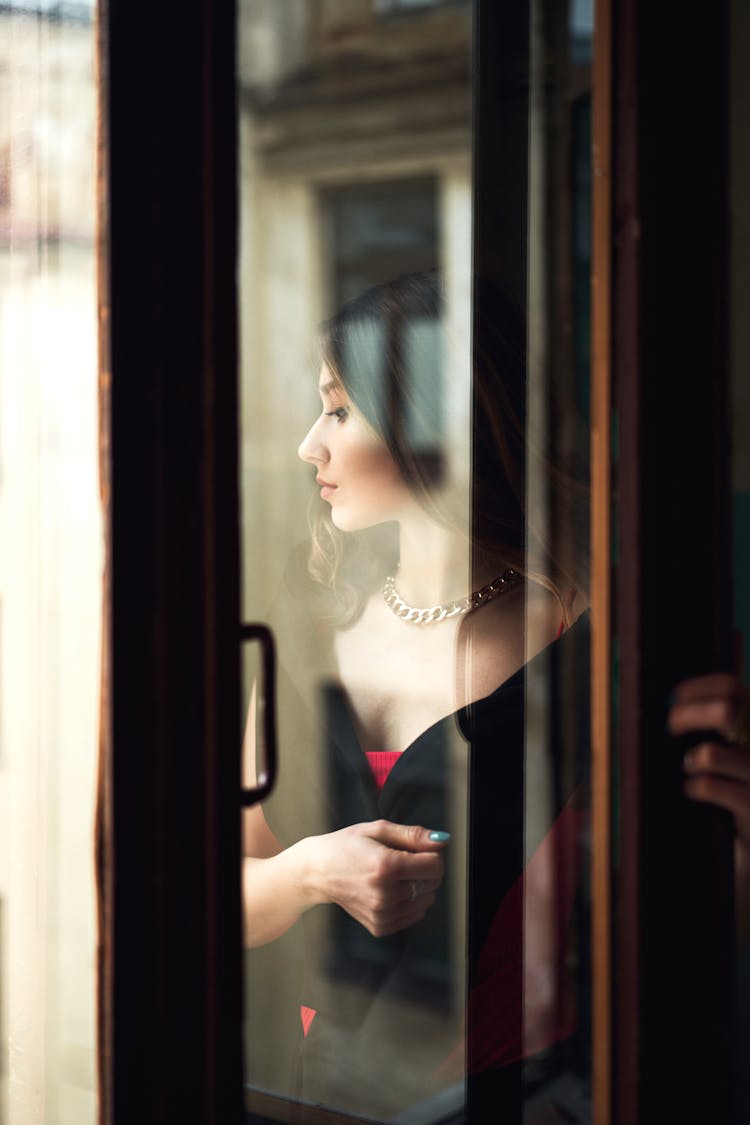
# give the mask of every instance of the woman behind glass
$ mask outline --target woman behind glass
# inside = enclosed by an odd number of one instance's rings
[[[525,475],[531,456],[524,430],[525,378],[523,326],[505,301],[480,302],[481,344],[474,389],[483,424],[474,441],[473,523],[469,530],[467,490],[444,454],[434,378],[414,377],[414,341],[441,332],[442,300],[439,278],[427,273],[379,286],[346,305],[322,330],[321,412],[298,449],[318,484],[310,538],[288,566],[275,620],[282,660],[282,740],[279,789],[265,806],[248,811],[245,826],[245,920],[248,945],[271,944],[304,916],[305,978],[302,986],[295,1094],[304,1100],[385,1118],[451,1090],[461,1099],[465,1072],[485,1084],[491,1114],[521,1103],[523,1066],[541,1086],[569,1064],[579,1024],[570,954],[574,903],[583,883],[579,871],[588,748],[584,723],[574,766],[559,786],[530,859],[524,833],[525,697],[530,683],[555,684],[564,651],[576,657],[585,694],[588,632],[586,606],[584,490],[539,458],[559,515],[573,531],[556,551],[525,513]],[[471,837],[471,906],[466,948],[461,942],[467,830]],[[245,753],[253,760],[254,709],[251,705]],[[469,826],[460,789],[471,775]],[[552,761],[561,750],[554,730],[548,746]],[[572,704],[587,715],[585,697]]]

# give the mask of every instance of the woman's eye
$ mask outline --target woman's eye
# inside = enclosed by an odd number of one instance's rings
[[[345,421],[348,416],[348,409],[344,407],[341,407],[331,411],[325,413],[327,417],[335,417],[341,422]]]

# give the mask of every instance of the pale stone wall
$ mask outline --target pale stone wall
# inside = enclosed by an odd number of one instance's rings
[[[444,271],[447,290],[447,450],[454,473],[465,472],[469,417],[471,197],[470,5],[425,11],[419,20],[376,20],[372,3],[355,0],[292,6],[296,16],[288,21],[261,0],[245,0],[241,47],[241,350],[244,607],[247,616],[263,616],[293,543],[305,537],[310,476],[296,459],[296,448],[317,413],[315,331],[319,319],[331,313],[330,244],[320,201],[326,188],[430,177],[436,184],[439,220],[438,261]]]

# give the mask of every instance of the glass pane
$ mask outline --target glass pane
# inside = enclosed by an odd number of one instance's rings
[[[97,338],[94,169],[96,128],[93,5],[88,3],[47,4],[17,1],[0,8],[0,522],[3,546],[0,574],[0,913],[0,1119],[10,1125],[38,1122],[79,1125],[97,1120],[94,1010],[95,924],[93,822],[98,726],[102,533],[99,500],[97,418]]]
[[[528,190],[528,228],[516,232],[526,285],[512,296],[502,283],[503,270],[474,275],[473,136],[474,4],[297,3],[248,0],[240,5],[240,83],[243,609],[245,620],[271,623],[279,652],[279,781],[264,805],[244,812],[246,960],[245,1078],[248,1111],[275,1120],[292,1119],[298,1102],[375,1120],[434,1121],[472,1116],[482,1103],[493,1120],[589,1120],[589,1002],[587,842],[588,684],[586,421],[588,401],[590,6],[562,4],[547,25],[536,7],[522,65],[532,77],[518,167]],[[246,669],[248,720],[244,759],[246,784],[256,775],[260,686],[250,653]]]

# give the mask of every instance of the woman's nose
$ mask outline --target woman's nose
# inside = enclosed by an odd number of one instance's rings
[[[304,437],[298,448],[298,456],[304,461],[313,463],[324,462],[328,460],[328,452],[325,446],[320,439],[318,428],[318,421],[316,421]]]

